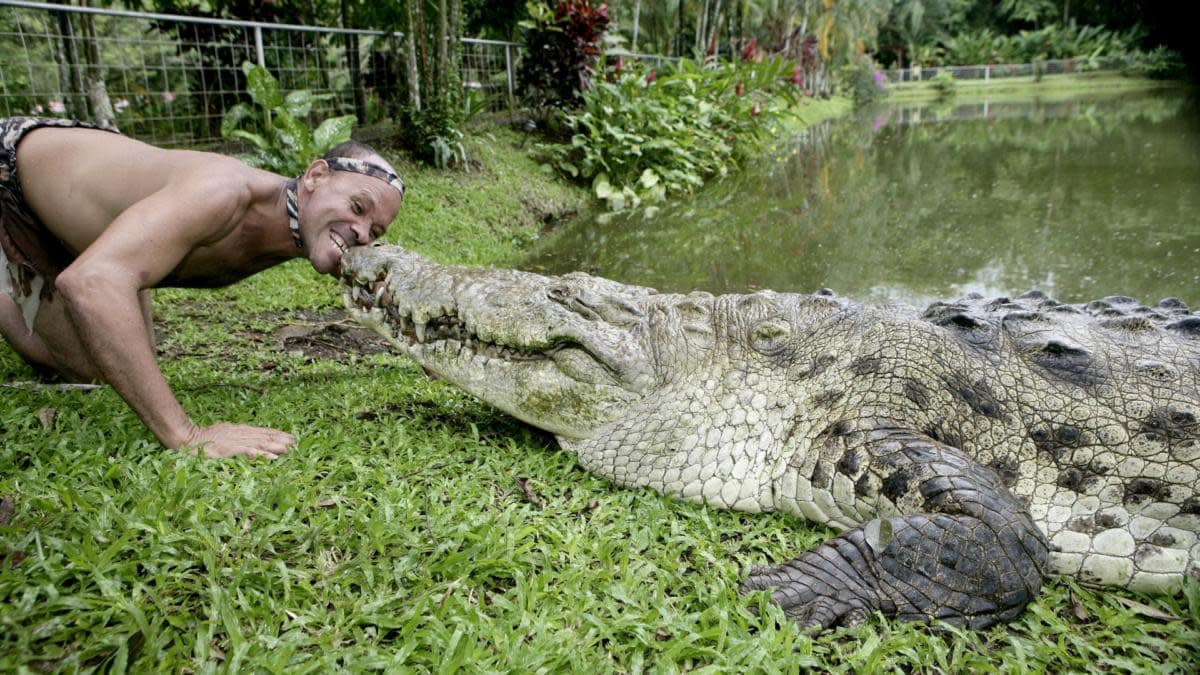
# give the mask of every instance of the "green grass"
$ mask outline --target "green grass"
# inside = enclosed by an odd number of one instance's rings
[[[163,368],[184,405],[199,422],[236,421],[274,426],[297,434],[299,447],[278,462],[206,461],[162,449],[109,388],[89,392],[0,389],[0,496],[11,498],[12,520],[0,526],[0,671],[89,670],[200,671],[635,672],[957,671],[961,672],[1114,671],[1194,672],[1200,663],[1200,586],[1192,583],[1183,597],[1151,598],[1051,581],[1038,601],[1011,625],[977,633],[877,619],[862,627],[814,637],[800,632],[762,597],[739,598],[736,585],[751,564],[780,561],[830,534],[780,515],[740,515],[677,502],[647,491],[618,489],[586,473],[548,437],[423,374],[402,358],[379,353],[318,360],[279,345],[273,330],[340,306],[336,285],[296,261],[222,291],[157,291]],[[387,238],[442,260],[506,266],[536,237],[545,219],[580,208],[586,192],[557,183],[521,154],[515,136],[498,130],[473,149],[486,168],[465,175],[401,166],[410,186],[409,199]],[[7,346],[0,346],[0,383],[34,377]],[[1180,620],[1151,619],[1131,599]]]
[[[964,79],[955,81],[955,93],[952,99],[968,102],[986,98],[993,101],[1014,98],[1026,99],[1032,97],[1048,98],[1067,97],[1089,92],[1128,93],[1146,92],[1167,87],[1180,86],[1178,82],[1126,76],[1109,71],[1079,73],[1047,74],[1039,80],[1032,76],[994,78],[986,81],[979,79]],[[916,82],[903,82],[889,85],[890,94],[886,100],[894,102],[928,102],[938,100],[940,94],[931,80]]]

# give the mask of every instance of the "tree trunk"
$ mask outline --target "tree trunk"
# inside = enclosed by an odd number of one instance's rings
[[[406,51],[405,58],[407,69],[407,75],[409,95],[409,102],[415,112],[419,112],[422,108],[421,99],[421,87],[419,71],[417,60],[416,37],[415,29],[417,22],[415,6],[418,2],[410,2],[408,6],[408,19],[407,34],[404,40]]]
[[[419,65],[418,70],[421,78],[421,86],[427,97],[434,87],[433,72],[433,66],[429,52],[423,2],[422,0],[409,0],[410,9],[415,9],[415,13],[410,21],[410,31],[419,40],[418,47]]]
[[[446,0],[439,0],[438,9],[435,65],[433,79],[439,89],[443,88],[447,79],[449,33],[448,28],[448,16]],[[442,90],[442,94],[448,93]]]
[[[674,55],[678,57],[683,56],[686,0],[678,0],[677,13],[677,34],[676,32]]]
[[[71,14],[64,12],[57,13],[58,30],[61,44],[60,55],[60,71],[64,110],[69,117],[80,120],[85,120],[89,117],[85,89],[74,30],[71,20]]]
[[[344,38],[354,103],[355,113],[359,124],[365,124],[367,120],[365,96],[360,70],[359,55],[359,44],[358,35],[346,33]],[[351,22],[349,18],[348,0],[340,0],[340,17],[342,28],[347,29],[351,27]]]
[[[637,51],[637,46],[640,17],[640,11],[641,0],[635,0],[633,12],[630,51],[636,53]]]
[[[83,43],[83,53],[86,69],[84,78],[92,121],[101,128],[116,130],[115,112],[106,88],[105,77],[105,70],[101,61],[99,46],[95,32],[94,14],[79,14],[80,32]],[[85,1],[81,6],[87,6]]]
[[[461,0],[450,0],[450,23],[448,37],[449,65],[448,76],[454,87],[461,87],[460,79],[461,67]]]

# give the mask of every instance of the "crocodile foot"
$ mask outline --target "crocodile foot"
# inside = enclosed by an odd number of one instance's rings
[[[777,566],[756,566],[741,586],[742,592],[772,590],[772,600],[804,629],[824,629],[861,623],[874,611],[903,620],[942,621],[979,630],[1014,617],[1036,595],[1041,579],[1037,540],[1012,527],[994,529],[974,518],[941,514],[919,514],[873,520]],[[1030,556],[1023,544],[1032,544],[1036,555]]]

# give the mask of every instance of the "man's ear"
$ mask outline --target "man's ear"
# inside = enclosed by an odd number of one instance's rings
[[[307,168],[301,178],[304,185],[311,192],[319,183],[324,181],[331,174],[331,170],[327,162],[323,159],[316,159]]]

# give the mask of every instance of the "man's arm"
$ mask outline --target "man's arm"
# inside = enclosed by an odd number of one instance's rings
[[[81,342],[97,369],[163,444],[172,449],[203,444],[206,456],[276,456],[285,452],[294,440],[289,434],[265,428],[225,424],[202,427],[195,425],[179,404],[156,363],[150,332],[142,311],[138,293],[159,283],[196,247],[218,239],[226,233],[247,203],[244,193],[200,178],[166,187],[127,209],[57,278],[56,285]]]

